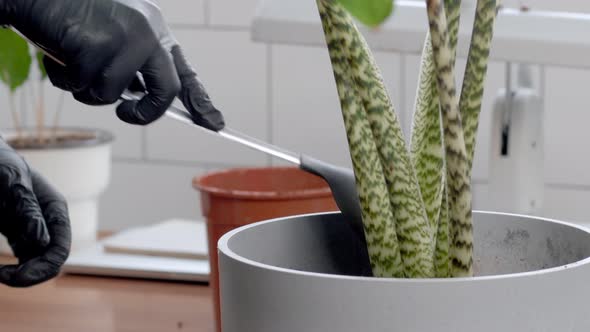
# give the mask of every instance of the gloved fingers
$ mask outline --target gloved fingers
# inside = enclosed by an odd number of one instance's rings
[[[9,239],[15,255],[20,258],[30,257],[32,252],[37,253],[46,247],[50,241],[50,235],[46,226],[46,222],[40,205],[32,189],[20,184],[16,184],[10,187],[13,198],[15,223],[15,227],[18,231],[18,236],[14,239]]]
[[[145,84],[139,73],[136,73],[135,77],[134,78],[127,88],[129,91],[134,92],[145,93],[146,89]]]
[[[47,226],[51,237],[51,241],[44,251],[37,256],[26,260],[19,259],[19,266],[7,266],[0,268],[0,283],[4,283],[13,287],[26,287],[41,283],[54,278],[59,272],[61,267],[65,262],[69,255],[71,244],[71,231],[65,202],[57,201],[53,201],[46,204],[44,213],[48,222]]]
[[[219,131],[225,127],[225,123],[223,115],[218,109],[214,107],[203,85],[199,80],[195,72],[184,55],[179,45],[173,46],[171,52],[174,62],[176,70],[178,73],[181,84],[181,89],[179,96],[185,107],[191,114],[194,123],[198,125],[214,131]]]
[[[123,92],[133,81],[138,71],[148,61],[149,55],[158,44],[155,38],[150,42],[146,42],[145,38],[150,38],[147,35],[141,43],[134,43],[130,45],[133,49],[132,53],[126,48],[119,54],[113,58],[111,62],[103,68],[97,78],[89,88],[74,94],[75,99],[83,103],[91,105],[104,105],[111,104],[118,101]]]
[[[115,54],[115,50],[112,44],[102,43],[100,54],[94,53],[95,47],[91,49],[83,49],[79,51],[79,55],[71,60],[59,59],[62,61],[67,61],[65,66],[56,62],[47,56],[43,56],[43,62],[48,76],[52,84],[57,88],[74,93],[78,93],[89,88],[94,81],[99,77],[101,71],[111,60]]]
[[[22,264],[16,265],[7,265],[0,267],[0,283],[13,287],[29,287],[44,282],[53,278],[59,273],[60,267],[48,261],[43,257],[36,257]]]
[[[131,124],[146,125],[160,118],[172,103],[176,96],[180,90],[180,82],[173,63],[169,55],[162,47],[158,47],[150,57],[140,71],[142,74],[145,82],[147,93],[140,101],[126,101],[120,104],[117,109],[117,115],[121,120]]]
[[[50,238],[50,241],[44,256],[51,262],[60,266],[64,263],[68,256],[71,246],[71,230],[68,207],[65,198],[39,174],[32,170],[32,174],[33,187],[43,213]]]
[[[55,277],[59,272],[61,267],[65,262],[69,254],[71,243],[71,233],[66,201],[62,196],[53,188],[37,173],[32,173],[34,189],[43,210],[43,214],[47,222],[47,226],[50,237],[50,242],[43,252],[36,257],[31,258],[24,261],[19,258],[19,265],[9,265],[0,267],[0,283],[15,287],[26,287],[41,283]]]
[[[13,287],[16,287],[16,284],[14,280],[14,276],[17,272],[19,267],[18,265],[2,265],[4,266],[0,266],[0,283]]]

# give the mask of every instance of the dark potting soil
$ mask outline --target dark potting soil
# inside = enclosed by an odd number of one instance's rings
[[[54,148],[67,145],[70,146],[85,143],[83,142],[91,141],[96,139],[96,135],[92,133],[75,133],[69,132],[65,133],[61,132],[54,133],[50,130],[45,130],[42,135],[28,133],[19,137],[10,138],[6,142],[15,149],[41,149]]]

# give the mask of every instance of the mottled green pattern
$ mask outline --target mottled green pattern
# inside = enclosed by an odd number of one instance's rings
[[[373,274],[379,277],[404,277],[403,269],[391,205],[382,166],[366,111],[351,72],[351,63],[346,51],[350,44],[349,24],[343,25],[340,19],[343,11],[337,4],[329,1],[318,0],[317,2],[329,51],[347,133],[349,146],[355,172],[362,211],[363,222]]]
[[[406,277],[417,278],[434,276],[433,264],[434,250],[433,234],[424,209],[419,187],[403,136],[403,131],[395,113],[380,73],[368,46],[349,15],[344,9],[332,3],[325,1],[324,6],[329,8],[330,18],[332,25],[332,32],[336,31],[344,42],[340,46],[345,45],[342,49],[349,61],[352,74],[354,79],[356,92],[362,99],[375,141],[387,183],[394,216],[396,233],[399,241],[400,251]]]
[[[440,113],[436,85],[434,65],[432,61],[432,51],[430,41],[425,43],[421,67],[421,72],[414,115],[411,143],[411,150],[412,162],[416,171],[428,219],[433,230],[437,230],[435,241],[435,276],[440,277],[448,277],[450,269],[448,250],[449,250],[449,232],[447,214],[443,215],[441,209],[447,209],[442,199],[445,194],[446,180],[444,172],[445,168]]]
[[[418,178],[422,195],[429,220],[432,226],[436,231],[435,268],[437,277],[448,277],[450,273],[449,246],[449,228],[446,180],[446,166],[444,160],[443,140],[441,128],[440,110],[437,87],[435,66],[433,61],[432,46],[428,33],[423,49],[418,88],[414,110],[414,117],[411,141],[411,156]],[[451,48],[454,61],[460,17],[460,0],[446,0],[445,5],[448,16]]]
[[[441,0],[427,0],[427,7],[434,58],[437,71],[437,81],[443,124],[449,204],[449,212],[451,244],[449,252],[451,260],[451,276],[455,277],[472,275],[472,266],[473,238],[470,182],[468,165],[462,128],[461,117],[458,107],[454,74],[454,62],[449,40],[445,11]]]
[[[367,44],[351,20],[348,21],[354,30],[351,47],[347,49],[352,60],[351,64],[358,91],[362,97],[376,142],[388,185],[395,221],[395,225],[400,245],[400,250],[406,277],[417,278],[434,276],[433,263],[433,233],[427,217],[418,182],[403,135],[402,129],[377,66]],[[342,17],[347,18],[344,13]]]
[[[479,117],[484,89],[484,80],[486,75],[488,60],[493,34],[493,27],[496,15],[496,0],[478,0],[470,47],[463,85],[460,100],[459,107],[461,111],[468,164],[469,170],[471,170],[474,156]]]
[[[489,15],[490,0],[478,0],[477,14],[466,76],[461,105],[466,105],[466,114],[460,109],[454,77],[457,37],[460,15],[460,0],[449,0],[445,2],[449,23],[441,0],[427,0],[428,15],[430,27],[429,37],[425,43],[422,61],[419,90],[417,96],[412,133],[411,154],[407,149],[401,128],[377,66],[367,44],[346,10],[334,0],[316,0],[319,10],[339,96],[361,203],[363,221],[373,273],[380,277],[455,277],[472,275],[472,256],[473,246],[470,181],[472,150],[467,150],[463,130],[462,117],[464,113],[470,128],[469,139],[474,141],[483,83],[492,32],[493,20]]]
[[[442,146],[441,124],[437,90],[436,85],[434,65],[432,61],[432,50],[430,42],[425,42],[420,71],[421,71],[415,108],[411,142],[411,150],[412,162],[416,170],[428,218],[433,228],[437,226],[437,221],[441,204],[443,184],[442,178],[444,165],[444,156]]]

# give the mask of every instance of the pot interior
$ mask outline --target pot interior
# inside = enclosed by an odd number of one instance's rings
[[[279,268],[318,273],[358,276],[371,276],[365,244],[353,233],[348,222],[339,213],[324,214],[287,218],[245,226],[221,239],[220,250],[226,250],[235,257],[267,265],[268,268]],[[499,275],[521,273],[566,266],[590,257],[590,234],[587,230],[568,224],[541,218],[484,212],[474,212],[474,268],[476,276]]]

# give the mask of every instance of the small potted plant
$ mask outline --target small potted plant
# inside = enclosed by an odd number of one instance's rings
[[[281,331],[393,331],[416,332],[428,331],[463,332],[588,330],[590,322],[585,303],[590,295],[590,231],[577,226],[548,219],[489,212],[473,212],[471,202],[471,172],[479,112],[497,8],[496,0],[478,0],[465,76],[461,90],[457,89],[454,80],[455,54],[461,5],[459,0],[426,0],[426,9],[430,30],[425,42],[410,147],[406,147],[401,128],[377,66],[362,35],[358,30],[349,12],[366,24],[376,25],[391,13],[392,0],[317,0],[318,7],[340,99],[361,204],[364,234],[356,234],[341,213],[328,213],[277,219],[242,227],[227,234],[218,241],[223,332],[252,331],[262,332]]]
[[[110,178],[112,134],[104,130],[91,128],[67,128],[59,125],[59,120],[63,105],[63,93],[54,114],[49,118],[44,95],[44,83],[47,77],[42,61],[43,55],[37,51],[15,32],[9,29],[0,29],[0,80],[9,90],[9,110],[2,110],[10,113],[12,118],[12,127],[2,129],[2,137],[27,160],[30,166],[46,177],[67,199],[72,226],[72,251],[95,242],[98,225],[98,206],[99,198],[106,188]],[[25,98],[33,107],[35,126],[25,126],[21,112],[24,107],[16,108],[15,95],[16,91],[26,93]],[[6,242],[1,242],[0,247],[2,253],[9,254],[10,250]]]

